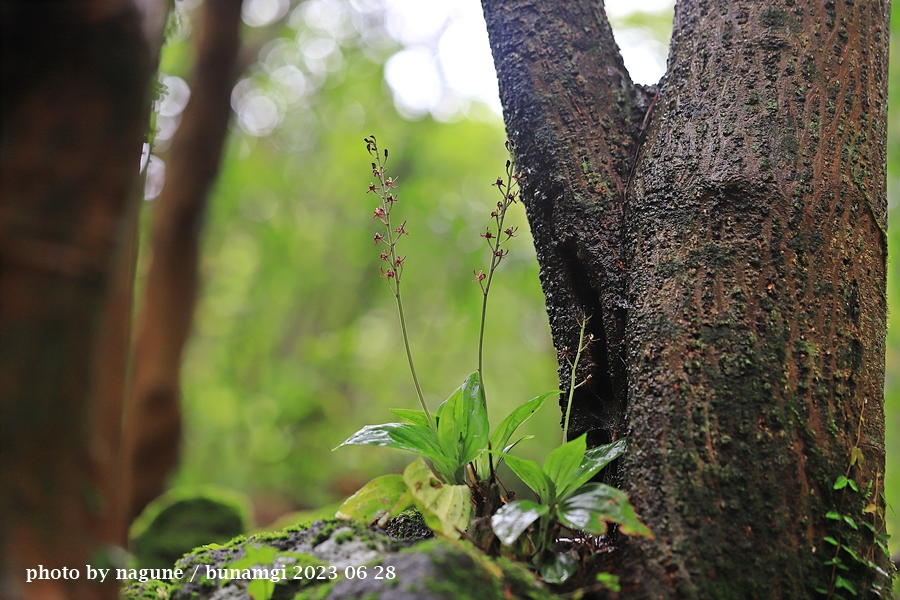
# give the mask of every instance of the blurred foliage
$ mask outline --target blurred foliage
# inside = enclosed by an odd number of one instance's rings
[[[247,29],[245,38],[258,57],[235,89],[233,105],[238,114],[206,223],[202,266],[204,290],[196,312],[195,333],[184,360],[183,387],[186,422],[184,454],[175,484],[213,483],[247,491],[253,498],[260,524],[289,510],[310,509],[341,500],[377,474],[401,471],[409,457],[388,449],[356,448],[331,449],[364,424],[390,420],[389,407],[418,407],[406,366],[392,296],[379,275],[380,260],[374,243],[373,199],[365,193],[372,176],[362,137],[373,133],[390,152],[389,175],[400,177],[398,213],[411,233],[402,246],[407,256],[404,291],[413,349],[426,397],[434,409],[475,368],[480,292],[471,272],[487,266],[487,248],[478,234],[484,230],[497,192],[490,184],[504,171],[503,120],[484,106],[473,104],[447,123],[428,117],[412,122],[399,116],[383,76],[384,61],[400,48],[386,33],[377,0],[317,0],[292,8],[277,25]],[[491,420],[496,423],[516,405],[557,386],[555,358],[524,212],[518,205],[509,217],[521,232],[500,269],[489,305],[485,374]],[[900,334],[896,323],[889,329],[887,379],[887,497],[894,507],[900,503]],[[892,218],[900,201],[900,10],[893,13],[892,30],[889,193]],[[191,62],[189,1],[178,1],[184,13],[164,51],[161,71],[187,80]],[[521,456],[540,461],[558,443],[560,412],[551,404],[524,427],[537,438],[521,445]],[[636,13],[612,22],[617,31],[638,31],[654,44],[668,44],[672,9],[658,14]],[[889,294],[892,315],[900,314],[897,263],[890,263]],[[895,226],[889,236],[892,256],[898,251],[900,237]],[[900,530],[897,513],[889,511],[892,532]],[[166,139],[158,139],[158,153],[165,160]]]
[[[487,266],[487,247],[481,237],[498,192],[490,185],[503,171],[506,158],[502,120],[484,107],[471,107],[480,118],[441,122],[428,118],[412,123],[398,116],[383,80],[382,64],[392,48],[368,48],[352,37],[328,57],[325,73],[310,69],[304,56],[291,55],[289,40],[318,35],[302,22],[297,31],[285,26],[279,41],[268,43],[238,89],[260,90],[284,106],[284,120],[270,136],[253,137],[236,124],[207,219],[202,264],[204,290],[196,312],[194,336],[185,357],[183,388],[186,425],[183,462],[175,483],[213,482],[249,492],[262,512],[314,507],[347,496],[376,474],[400,471],[409,458],[395,451],[367,448],[332,449],[362,425],[392,419],[388,407],[418,407],[403,353],[393,297],[379,275],[379,250],[372,244],[374,199],[365,194],[372,173],[362,137],[373,132],[390,152],[389,174],[399,178],[397,215],[409,222],[401,251],[407,254],[404,293],[411,340],[422,384],[433,409],[475,369],[480,290],[471,272]],[[491,417],[496,423],[519,403],[557,386],[555,359],[524,211],[518,205],[509,218],[523,233],[510,246],[511,253],[498,274],[489,307],[485,365]],[[537,459],[558,441],[559,414],[551,405],[526,433],[539,435],[522,453]],[[308,88],[298,103],[288,103],[273,72],[299,64]],[[175,40],[166,47],[163,71],[187,79],[187,42]]]

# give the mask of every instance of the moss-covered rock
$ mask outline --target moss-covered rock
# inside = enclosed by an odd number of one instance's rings
[[[488,559],[468,544],[441,539],[421,540],[400,540],[354,522],[329,520],[313,522],[307,526],[291,526],[280,532],[236,538],[223,545],[214,544],[198,548],[178,561],[176,567],[184,572],[183,580],[170,582],[151,581],[133,584],[123,590],[121,600],[268,600],[340,600],[362,598],[392,600],[416,599],[507,600],[511,598],[542,600],[554,597],[524,567],[504,559]]]
[[[152,501],[132,526],[129,546],[137,568],[171,568],[178,559],[196,547],[206,544],[225,542],[247,531],[249,509],[246,499],[238,495],[220,490],[205,489],[174,490]]]
[[[419,543],[398,553],[388,555],[382,560],[368,567],[366,578],[343,578],[332,584],[325,594],[318,595],[313,591],[296,595],[295,600],[355,600],[363,598],[367,600],[498,600],[515,599],[542,600],[556,597],[539,584],[523,566],[504,559],[495,560],[485,557],[473,548],[439,538]]]

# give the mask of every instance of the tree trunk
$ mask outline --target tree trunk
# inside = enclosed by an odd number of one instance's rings
[[[110,562],[107,545],[121,541],[121,533],[106,526],[116,509],[107,496],[115,463],[97,418],[106,410],[99,404],[94,358],[111,295],[110,282],[127,238],[127,205],[134,195],[149,106],[150,58],[137,12],[131,2],[112,0],[64,3],[3,3],[2,190],[0,215],[0,380],[3,426],[0,438],[0,562],[0,594],[5,598],[116,598],[117,586],[108,576],[104,585],[88,580],[85,565]],[[79,569],[79,579],[43,579],[26,584],[26,570],[41,566],[47,569]]]
[[[535,241],[556,348],[575,348],[579,319],[587,316],[595,341],[579,378],[591,380],[576,393],[572,436],[588,431],[594,444],[627,435],[629,449],[612,478],[625,487],[655,539],[614,539],[627,598],[800,598],[848,595],[844,583],[859,592],[890,584],[889,579],[853,559],[852,552],[886,570],[891,568],[868,526],[883,534],[886,205],[885,168],[889,4],[887,0],[749,3],[736,0],[680,0],[677,6],[667,74],[656,89],[631,85],[601,5],[589,0],[546,2],[483,0],[509,135],[517,143],[519,167],[525,175],[523,194]],[[861,492],[833,488],[840,475],[854,480]],[[825,516],[830,512],[848,515],[857,527]],[[847,571],[823,563],[837,556]],[[568,380],[566,360],[560,360],[561,379]]]
[[[151,242],[152,256],[136,332],[133,391],[127,408],[124,434],[126,509],[129,522],[135,518],[149,502],[164,491],[166,477],[176,464],[181,435],[180,370],[183,349],[190,332],[198,284],[198,270],[201,224],[209,192],[217,176],[231,113],[230,96],[238,72],[237,63],[240,46],[241,0],[206,0],[197,38],[197,61],[191,82],[192,95],[171,149],[167,179],[163,192],[154,203],[154,223]]]

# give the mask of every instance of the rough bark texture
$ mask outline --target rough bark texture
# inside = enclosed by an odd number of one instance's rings
[[[606,430],[594,440],[628,435],[629,447],[618,474],[655,540],[618,539],[625,598],[814,598],[817,586],[833,592],[834,574],[823,562],[836,554],[828,535],[887,569],[887,560],[864,527],[860,533],[825,516],[838,510],[883,531],[883,517],[861,512],[870,501],[883,510],[880,482],[884,472],[884,379],[886,219],[885,167],[888,0],[742,2],[734,0],[679,0],[668,68],[658,92],[631,87],[598,2],[483,1],[509,132],[519,146],[519,162],[526,175],[523,195],[533,229],[555,345],[572,347],[575,318],[587,313],[597,338],[587,370],[594,380],[576,400],[579,420],[575,431]],[[839,553],[851,569],[842,573],[857,590],[870,588],[876,573]],[[864,460],[848,470],[864,492],[834,491],[833,483],[847,472],[853,446],[860,447]]]
[[[209,191],[217,175],[230,116],[230,93],[237,75],[236,62],[240,45],[239,29],[241,0],[207,0],[204,7],[198,44],[198,57],[191,82],[192,96],[170,151],[167,181],[162,194],[154,203],[154,223],[151,242],[152,256],[136,334],[133,393],[126,412],[125,439],[126,481],[129,521],[139,514],[144,507],[164,490],[166,476],[176,464],[181,432],[179,377],[183,346],[190,331],[198,283],[198,263],[201,223]]]
[[[99,1],[95,2],[8,2],[3,4],[2,191],[0,206],[0,382],[3,422],[0,438],[0,561],[0,596],[7,598],[115,598],[117,586],[111,581],[102,586],[86,579],[84,564],[103,562],[106,545],[120,538],[105,526],[113,508],[104,500],[113,461],[98,447],[91,421],[97,414],[94,353],[110,294],[108,285],[125,236],[126,207],[134,189],[146,126],[150,61],[137,13],[129,2]],[[78,580],[44,580],[25,584],[25,568],[80,568]]]
[[[518,166],[525,176],[522,186],[537,251],[555,345],[559,349],[577,349],[581,318],[591,317],[586,329],[595,339],[580,367],[579,380],[591,379],[577,391],[570,428],[572,437],[587,432],[594,445],[623,436],[627,391],[625,373],[625,274],[623,235],[623,196],[642,122],[654,95],[632,85],[615,45],[612,32],[601,7],[588,2],[485,2],[485,11],[498,70],[509,135],[517,144]],[[567,361],[561,360],[560,380],[567,381],[570,373]]]

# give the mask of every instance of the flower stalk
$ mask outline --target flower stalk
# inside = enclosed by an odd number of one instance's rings
[[[509,158],[506,162],[506,181],[499,177],[492,185],[497,187],[503,198],[497,202],[496,209],[491,212],[494,227],[488,226],[485,233],[481,234],[488,244],[491,254],[491,261],[487,274],[480,270],[475,273],[475,281],[479,283],[483,295],[478,343],[478,371],[483,382],[484,335],[485,331],[487,303],[493,277],[496,269],[509,252],[501,246],[516,235],[518,227],[508,227],[504,230],[504,223],[508,208],[518,200],[519,190],[519,182],[522,177],[520,173],[515,172],[515,143],[509,139],[505,144],[509,154]]]
[[[380,258],[388,264],[387,268],[381,267],[381,276],[386,279],[396,301],[406,356],[418,399],[432,429],[436,430],[435,422],[426,404],[416,370],[409,343],[409,338],[401,294],[401,282],[406,255],[400,256],[396,247],[401,237],[408,234],[405,220],[396,228],[392,224],[391,214],[393,206],[398,200],[394,191],[397,187],[396,178],[386,177],[386,165],[389,154],[387,149],[383,149],[383,155],[378,149],[375,135],[365,138],[367,151],[374,160],[372,164],[372,172],[378,183],[369,183],[368,193],[374,193],[381,201],[374,211],[372,218],[381,222],[384,229],[375,233],[373,240],[376,245],[385,245],[386,249],[381,252]]]

